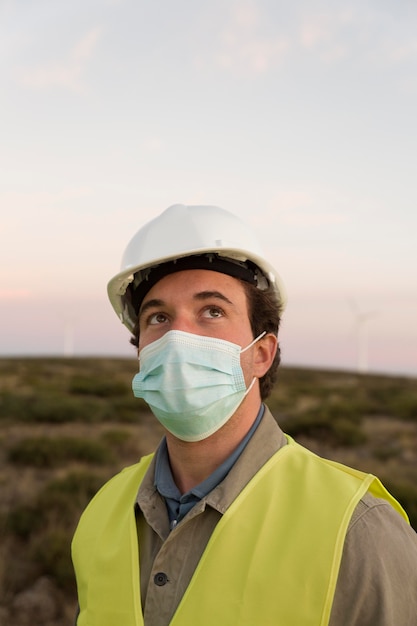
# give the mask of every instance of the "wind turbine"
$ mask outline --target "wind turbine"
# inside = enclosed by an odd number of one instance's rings
[[[64,357],[74,357],[74,319],[71,317],[66,317],[64,323]]]
[[[357,334],[357,369],[358,373],[364,374],[368,372],[369,366],[369,322],[378,315],[378,311],[361,311],[354,300],[350,300],[350,306],[355,318],[354,326]]]

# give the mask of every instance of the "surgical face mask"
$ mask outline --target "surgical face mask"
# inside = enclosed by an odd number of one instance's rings
[[[255,376],[247,390],[240,362],[240,354],[249,348],[265,335],[265,331],[243,350],[239,345],[223,340],[174,330],[168,332],[160,338],[142,349],[140,353],[140,372],[133,377],[132,387],[134,395],[145,400],[157,418],[167,430],[183,441],[200,441],[210,436],[222,427],[235,412],[255,382]]]

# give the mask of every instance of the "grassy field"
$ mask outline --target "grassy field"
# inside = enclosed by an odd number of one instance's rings
[[[69,550],[71,538],[80,513],[97,489],[113,474],[155,448],[162,434],[161,429],[142,401],[133,398],[129,382],[137,370],[137,360],[97,359],[1,359],[0,367],[0,625],[71,626],[74,617],[75,589]],[[315,452],[377,475],[406,508],[413,526],[417,529],[417,379],[352,374],[343,372],[283,368],[275,391],[268,404],[282,428]]]

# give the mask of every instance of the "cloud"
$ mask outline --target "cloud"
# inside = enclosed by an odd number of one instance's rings
[[[91,30],[75,44],[63,60],[29,68],[21,68],[18,72],[18,81],[23,85],[30,88],[39,89],[43,89],[53,87],[57,87],[74,92],[80,92],[84,91],[83,77],[87,68],[88,63],[93,56],[102,33],[101,27],[96,27]]]
[[[324,62],[336,62],[349,55],[352,38],[352,31],[348,38],[346,30],[349,28],[357,31],[357,24],[353,12],[348,10],[343,10],[334,12],[327,12],[316,15],[311,15],[305,18],[298,27],[296,46],[311,53],[316,52]]]
[[[301,2],[302,10],[296,6],[289,6],[276,17],[275,12],[270,10],[269,3],[249,0],[228,4],[222,14],[221,22],[207,16],[206,31],[211,32],[210,51],[197,56],[195,63],[199,70],[210,65],[225,72],[248,76],[261,75],[285,66],[293,68],[307,55],[320,63],[336,65],[341,62],[354,59],[373,68],[377,62],[384,64],[388,61],[404,63],[417,57],[417,46],[413,32],[403,41],[397,37],[399,33],[404,34],[404,29],[397,28],[398,16],[387,16],[385,12],[375,7],[364,7],[358,2],[348,3],[347,7],[335,7],[332,3],[324,1],[321,10],[306,2]]]
[[[99,27],[95,27],[86,34],[73,48],[69,56],[75,61],[81,62],[89,60],[93,54],[98,42],[101,35],[102,29]]]
[[[337,40],[339,31],[347,25],[351,25],[353,18],[353,14],[349,11],[341,11],[334,13],[322,13],[318,15],[310,16],[302,21],[299,31],[299,37],[301,45],[307,48],[311,48]]]
[[[217,21],[212,25],[217,41],[216,45],[211,44],[212,51],[210,58],[197,57],[196,64],[200,67],[207,64],[212,64],[225,71],[248,74],[261,74],[280,64],[286,55],[288,48],[288,43],[286,33],[281,34],[274,32],[270,34],[266,33],[267,16],[256,3],[250,0],[235,3],[231,8],[229,14],[224,13],[223,27],[219,30]]]
[[[224,69],[241,69],[256,74],[260,74],[265,72],[275,65],[281,62],[288,48],[288,43],[283,39],[281,40],[271,41],[253,38],[243,43],[229,34],[226,38],[228,39],[222,51],[217,57],[217,64]]]
[[[370,63],[373,67],[376,63],[385,65],[387,61],[393,63],[404,63],[417,60],[417,46],[414,29],[405,27],[402,21],[406,19],[403,13],[387,12],[380,8],[365,7],[352,3],[351,7],[339,10],[330,9],[317,14],[306,14],[298,27],[298,45],[309,52],[318,54],[323,61],[337,61],[348,56],[360,56],[362,62]],[[415,22],[411,19],[410,24]]]

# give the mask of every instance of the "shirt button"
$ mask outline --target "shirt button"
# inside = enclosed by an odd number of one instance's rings
[[[168,581],[168,576],[163,572],[158,572],[154,577],[154,583],[158,586],[164,586]]]

